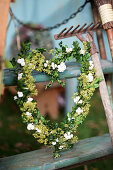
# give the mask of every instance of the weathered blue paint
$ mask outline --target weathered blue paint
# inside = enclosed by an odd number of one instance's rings
[[[0,161],[0,170],[52,170],[62,168],[73,165],[77,165],[79,163],[83,163],[86,161],[88,161],[103,157],[113,154],[112,143],[111,145],[111,140],[108,134],[104,134],[106,135],[95,137],[94,137],[82,140],[75,144],[73,149],[67,151],[61,152],[61,157],[57,158],[58,159],[53,158],[52,153],[53,151],[49,148],[41,149],[34,151],[17,155],[8,157],[6,158],[1,158]]]
[[[58,74],[60,75],[59,78],[62,79],[66,79],[78,77],[80,74],[80,65],[76,63],[69,63],[66,65],[68,65],[66,70],[62,73]],[[15,78],[14,69],[5,69],[4,72],[4,81],[3,79],[5,86],[7,86],[16,85]],[[50,80],[48,76],[44,73],[40,73],[40,72],[33,71],[33,73],[32,74],[35,80],[35,82],[43,82],[48,81]],[[105,60],[101,60],[102,67],[103,71],[105,74],[109,73],[113,73],[113,63],[112,63],[108,61],[106,62]]]

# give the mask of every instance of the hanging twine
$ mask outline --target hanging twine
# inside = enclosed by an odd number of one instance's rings
[[[99,12],[102,20],[102,22],[104,29],[107,29],[113,27],[113,12],[112,5],[110,4],[103,4],[105,5],[101,5],[99,8]]]

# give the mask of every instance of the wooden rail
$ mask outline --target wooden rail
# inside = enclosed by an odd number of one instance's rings
[[[110,156],[113,156],[113,151],[111,143],[111,138],[110,140],[109,134],[104,134],[106,135],[95,137],[89,138],[82,140],[75,144],[73,149],[61,153],[61,157],[57,158],[58,159],[53,158],[52,154],[53,154],[51,149],[49,148],[41,149],[34,151],[17,155],[12,156],[0,159],[0,170],[7,169],[15,170],[19,169],[24,170],[24,169],[31,170],[39,170],[44,169],[48,170],[61,169],[70,169],[70,168],[79,166],[87,163],[91,161],[95,161],[101,158],[102,159],[106,158]]]
[[[76,63],[72,63],[70,62],[66,65],[68,65],[66,71],[62,73],[60,73],[60,79],[65,79],[77,77],[80,75],[80,65]],[[5,86],[12,86],[16,85],[14,69],[5,69],[4,72],[4,82]],[[106,60],[101,60],[102,67],[104,74],[111,73],[113,73],[113,63]],[[40,73],[40,72],[33,71],[33,76],[35,80],[35,82],[45,82],[50,80],[48,76],[44,73]]]

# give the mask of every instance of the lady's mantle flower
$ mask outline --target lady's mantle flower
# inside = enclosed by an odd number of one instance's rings
[[[14,96],[14,100],[17,100],[19,98],[16,96]]]
[[[58,71],[60,72],[64,72],[64,71],[66,68],[66,66],[64,62],[61,62],[59,66],[58,64]]]
[[[82,49],[79,51],[81,52],[79,53],[84,55],[85,54],[85,50],[83,49]]]
[[[63,149],[63,148],[62,144],[60,147],[59,145],[59,149]]]
[[[29,97],[27,100],[27,102],[32,102],[33,98]]]
[[[19,81],[22,77],[23,73],[19,73],[18,75],[18,79]]]
[[[32,116],[32,113],[28,112],[26,112],[26,115],[30,117]]]
[[[22,66],[25,66],[25,62],[24,58],[20,58],[22,59],[18,59],[17,62],[18,63]]]
[[[53,70],[57,68],[57,66],[53,61],[51,65],[53,69]]]
[[[84,112],[83,111],[79,106],[78,109],[77,108],[76,113],[80,115],[80,114]]]
[[[41,130],[37,128],[36,127],[36,131],[39,133],[41,133]]]
[[[56,145],[56,142],[52,142],[52,145]]]
[[[74,98],[74,103],[78,103],[78,102],[80,98],[81,97],[77,96]]]
[[[64,134],[64,136],[67,140],[73,138],[73,134],[70,134],[70,132],[68,132]]]
[[[27,129],[30,130],[34,130],[34,125],[31,123],[30,122],[27,126]]]
[[[72,51],[72,48],[66,48],[66,51],[67,53]]]
[[[90,66],[89,64],[89,70],[92,70],[94,67],[93,61],[89,61]]]
[[[92,73],[89,73],[86,77],[88,80],[88,82],[92,82],[93,81],[93,77]]]
[[[17,95],[18,93],[18,97],[21,97],[19,98],[23,97],[23,92],[19,92],[18,90]]]

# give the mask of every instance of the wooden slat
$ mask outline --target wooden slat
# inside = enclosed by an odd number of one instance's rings
[[[1,158],[0,161],[0,170],[6,169],[17,170],[15,169],[19,169],[35,170],[33,169],[39,170],[43,169],[50,170],[59,169],[61,168],[66,169],[66,167],[68,167],[82,165],[87,162],[87,163],[91,161],[97,160],[108,156],[113,156],[113,151],[111,143],[111,140],[108,134],[104,134],[106,135],[95,137],[89,138],[82,140],[81,140],[76,144],[75,144],[73,149],[68,151],[62,152],[60,157],[56,159],[55,160],[52,156],[52,150],[49,148],[41,149],[34,151],[17,155],[8,157],[6,158]]]
[[[9,8],[10,0],[0,0],[0,94],[1,96],[2,88],[2,81],[1,83],[2,77],[2,62],[4,54],[5,44],[6,35],[7,27],[8,16],[9,12]]]
[[[80,74],[80,65],[76,63],[68,63],[68,65],[66,71],[62,73],[60,73],[60,79],[64,79],[78,77]],[[4,82],[5,86],[11,86],[16,85],[15,78],[14,69],[5,69],[4,72]],[[33,76],[35,80],[35,82],[43,82],[48,81],[50,80],[48,76],[44,73],[40,73],[40,72],[33,71]],[[104,74],[111,73],[113,73],[113,63],[110,62],[106,60],[101,60],[101,62]]]
[[[5,41],[7,26],[8,16],[9,12],[9,8],[10,0],[0,0],[0,56],[3,56],[4,52],[5,45]]]

